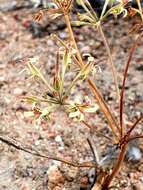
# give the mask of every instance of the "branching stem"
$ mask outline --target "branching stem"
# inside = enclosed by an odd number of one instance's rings
[[[122,137],[124,133],[124,129],[123,116],[124,109],[125,95],[125,88],[127,77],[128,71],[133,55],[134,52],[137,46],[139,40],[141,36],[142,35],[139,35],[133,45],[130,51],[128,61],[127,59],[127,64],[126,64],[123,76],[124,76],[122,84],[121,94],[120,101],[120,119],[121,133],[121,137]]]
[[[105,138],[112,143],[113,143],[113,139],[105,135],[99,131],[94,127],[89,124],[85,121],[82,121],[82,123],[90,129],[96,132],[96,134]]]

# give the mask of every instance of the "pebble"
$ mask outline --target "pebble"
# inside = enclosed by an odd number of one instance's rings
[[[88,174],[88,176],[90,184],[93,184],[95,179],[96,179],[97,175],[95,171],[95,168],[94,168],[90,169],[90,170]]]
[[[135,146],[130,146],[130,144],[126,154],[126,160],[128,161],[135,162],[139,162],[141,160],[142,156],[141,150],[137,147]]]
[[[78,168],[71,167],[67,167],[66,165],[61,168],[60,169],[64,176],[65,176],[66,180],[70,182],[77,178],[78,172]]]
[[[0,80],[1,84],[3,82],[5,82],[5,77],[4,76],[0,76]]]
[[[13,2],[6,2],[2,4],[0,4],[0,11],[1,11],[5,12],[14,10],[16,8],[17,2],[15,1],[11,1]]]
[[[81,178],[81,183],[87,185],[88,183],[88,178],[89,177],[85,176]]]
[[[83,178],[82,176],[80,183],[81,183],[81,187],[82,189],[87,187],[88,183],[88,177],[84,176]]]
[[[65,32],[61,32],[60,31],[59,36],[61,39],[66,39],[67,37],[67,33]]]
[[[23,90],[20,88],[16,88],[13,90],[13,94],[16,95],[22,95],[23,94]]]
[[[56,166],[51,166],[48,171],[48,175],[49,183],[54,183],[52,184],[58,185],[60,183],[64,183],[64,177],[63,176]]]
[[[4,101],[7,105],[11,103],[12,99],[8,97],[4,97]]]
[[[40,143],[41,142],[37,140],[35,143],[35,144],[37,147]]]
[[[60,137],[59,135],[55,137],[55,141],[59,143],[63,142],[62,141],[61,135]]]

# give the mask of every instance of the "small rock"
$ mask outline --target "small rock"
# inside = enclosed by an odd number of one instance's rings
[[[61,135],[60,137],[59,135],[55,137],[55,141],[59,143],[63,142],[62,141]]]
[[[88,174],[89,183],[91,184],[95,183],[95,181],[97,177],[97,171],[96,173],[95,168],[94,168],[90,169],[90,170]]]
[[[20,88],[15,88],[13,92],[14,95],[22,95],[23,94],[23,90]]]
[[[132,145],[132,147],[130,144],[126,154],[126,160],[128,161],[135,162],[139,162],[141,160],[142,156],[141,150],[137,147]]]
[[[88,177],[84,176],[83,178],[82,176],[80,183],[81,183],[80,188],[81,189],[86,189],[88,185]]]
[[[64,166],[61,168],[60,169],[64,176],[67,181],[71,182],[72,181],[77,177],[78,173],[78,168]]]
[[[4,1],[1,5],[0,3],[0,11],[4,11],[3,12],[15,10],[17,3],[16,1],[11,1],[13,2],[5,2],[4,4]]]
[[[7,105],[11,103],[12,99],[8,97],[4,97],[4,101]]]
[[[41,142],[37,140],[36,142],[35,140],[35,144],[37,147],[40,143]]]
[[[49,183],[54,183],[52,184],[58,185],[60,183],[64,183],[64,177],[63,176],[56,166],[51,166],[48,171],[48,175]]]
[[[0,83],[5,82],[5,77],[4,76],[0,76]]]
[[[87,185],[88,183],[88,177],[84,176],[83,178],[82,176],[81,183]]]
[[[59,35],[60,38],[65,39],[67,38],[67,33],[65,32],[60,32]]]

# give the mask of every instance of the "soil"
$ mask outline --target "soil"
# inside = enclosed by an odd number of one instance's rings
[[[29,30],[29,23],[32,21],[33,9],[23,9],[9,12],[0,12],[0,105],[0,134],[5,135],[27,144],[32,145],[45,154],[77,162],[89,161],[93,159],[92,153],[86,139],[90,138],[100,154],[104,152],[108,141],[102,137],[98,136],[80,123],[75,122],[68,118],[66,114],[59,109],[54,115],[52,120],[45,124],[38,125],[30,118],[25,117],[24,112],[30,110],[31,106],[21,101],[21,97],[32,94],[35,88],[39,94],[42,92],[42,87],[36,86],[28,77],[25,71],[27,58],[32,57],[39,56],[39,66],[49,81],[53,73],[56,52],[58,47],[56,43],[49,37],[49,33],[57,33],[61,38],[66,39],[68,37],[66,28],[62,27],[58,30],[56,22],[45,19],[43,26],[48,25],[49,29],[43,34],[41,38],[33,38],[32,34]],[[78,190],[83,186],[87,184],[87,175],[90,170],[86,168],[78,169],[56,161],[40,158],[24,152],[16,150],[16,149],[0,142],[0,190]],[[101,70],[93,79],[101,91],[105,100],[109,103],[111,109],[118,117],[118,107],[116,103],[116,99],[114,87],[106,52],[101,38],[97,30],[87,26],[79,28],[74,28],[75,36],[82,54],[89,53],[95,57],[97,66]],[[125,63],[126,63],[131,46],[136,37],[136,34],[130,35],[128,34],[133,25],[138,22],[138,18],[127,18],[129,19],[110,20],[105,23],[103,27],[107,38],[111,48],[113,59],[117,68],[121,87],[122,75]],[[134,54],[126,87],[126,103],[125,116],[127,121],[132,122],[143,113],[143,68],[142,47],[143,39],[140,40],[139,47]],[[127,190],[139,190],[143,189],[143,159],[136,163],[125,162],[122,169],[116,178],[113,183],[114,189]],[[111,131],[107,128],[107,124],[101,112],[99,110],[96,114],[92,114],[87,116],[88,121],[98,127],[100,132],[111,135]],[[72,96],[79,96],[79,91],[84,95],[92,96],[86,84],[83,88],[79,83]],[[136,127],[136,132],[141,133],[143,132],[142,122]],[[143,143],[140,139],[137,143],[143,153]],[[58,22],[63,24],[63,20]],[[91,97],[94,102],[96,101]]]

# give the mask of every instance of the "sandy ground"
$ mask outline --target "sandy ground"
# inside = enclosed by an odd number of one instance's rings
[[[45,154],[59,157],[77,162],[87,161],[92,159],[92,154],[89,146],[87,142],[87,138],[91,138],[94,145],[96,145],[99,154],[105,151],[107,143],[105,139],[98,137],[92,132],[80,123],[76,123],[69,119],[62,111],[58,110],[53,117],[53,120],[40,126],[34,123],[31,119],[24,116],[25,111],[30,110],[30,106],[21,101],[20,96],[32,94],[36,87],[38,93],[42,93],[42,88],[34,85],[32,81],[28,79],[26,72],[21,72],[26,66],[26,58],[33,56],[38,56],[40,60],[39,64],[46,77],[50,80],[53,73],[53,65],[55,62],[55,53],[57,49],[57,44],[44,33],[44,37],[40,38],[33,38],[27,27],[27,23],[32,20],[32,10],[21,9],[23,10],[4,13],[0,12],[0,105],[0,133],[16,139],[20,141],[34,146]],[[87,181],[86,176],[89,170],[87,169],[77,169],[52,160],[48,160],[41,158],[19,151],[0,142],[0,190],[79,190],[81,187],[81,181]],[[90,52],[96,59],[98,65],[102,72],[97,74],[94,79],[97,85],[101,89],[104,98],[109,104],[112,110],[115,110],[115,114],[118,116],[117,106],[115,103],[115,98],[114,88],[108,63],[106,52],[99,34],[95,29],[86,26],[81,28],[74,29],[78,44],[82,53]],[[118,71],[121,85],[122,74],[129,50],[136,35],[129,36],[128,33],[133,24],[137,22],[137,18],[133,20],[127,19],[116,21],[108,21],[104,26],[105,33],[109,41],[114,61]],[[143,112],[143,61],[142,56],[143,52],[141,47],[136,50],[130,69],[126,90],[126,119],[132,122]],[[139,190],[143,189],[143,158],[140,162],[133,164],[129,162],[125,162],[123,168],[113,183],[121,190]],[[110,134],[101,112],[100,111],[96,114],[89,115],[87,119],[92,124],[99,126],[99,130],[106,134]],[[79,84],[73,93],[73,97],[79,95],[79,89],[82,94],[91,96],[88,87]],[[66,29],[55,30],[56,23],[50,23],[50,32],[57,32],[61,38],[66,39],[67,37]],[[143,131],[142,122],[135,131],[142,133]],[[143,152],[143,144],[141,140],[137,144]],[[142,39],[138,45],[142,47]]]

